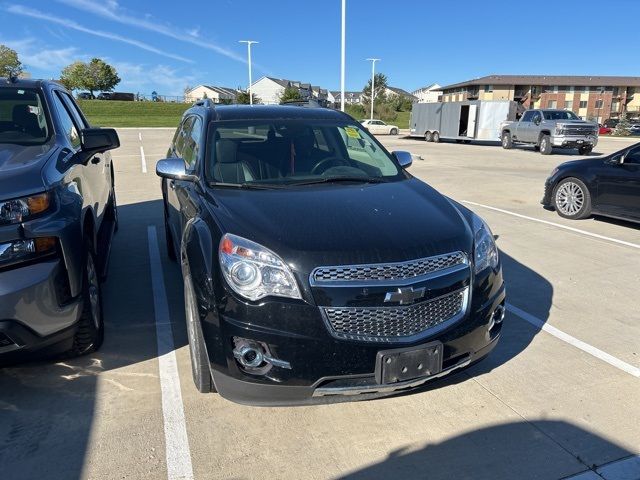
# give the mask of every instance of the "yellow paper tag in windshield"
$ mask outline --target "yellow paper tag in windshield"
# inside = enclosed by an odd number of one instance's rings
[[[358,131],[355,128],[351,127],[345,127],[345,131],[347,135],[348,136],[352,138],[359,139],[361,138]]]

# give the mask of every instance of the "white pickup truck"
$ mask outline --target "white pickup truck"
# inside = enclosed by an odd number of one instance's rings
[[[578,149],[581,155],[588,155],[598,143],[598,125],[581,119],[572,112],[567,110],[541,109],[527,110],[518,122],[504,122],[501,126],[501,140],[503,148],[510,149],[516,144],[532,144],[544,155],[552,154],[552,148],[569,148]]]

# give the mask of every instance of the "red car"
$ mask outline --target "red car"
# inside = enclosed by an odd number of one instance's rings
[[[599,124],[599,135],[607,135],[611,133],[612,131],[612,129],[602,124]]]

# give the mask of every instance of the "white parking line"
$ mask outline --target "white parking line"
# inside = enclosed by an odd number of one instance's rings
[[[146,159],[143,146],[140,146],[140,153],[141,159],[142,171],[143,173],[147,173],[147,170]]]
[[[540,319],[510,304],[506,304],[507,310],[538,328],[571,345],[633,376],[640,379],[640,368],[635,367],[609,354],[570,335],[552,326]]]
[[[194,478],[185,420],[184,410],[172,331],[160,257],[156,227],[148,226],[148,242],[155,317],[159,368],[164,426],[168,480],[189,480]]]
[[[139,133],[138,137],[139,135],[139,140],[142,141],[142,134],[140,131]]]
[[[462,202],[468,204],[495,211],[520,218],[548,225],[556,227],[577,233],[622,245],[638,249],[640,249],[640,244],[636,244],[629,242],[601,235],[575,228],[552,222],[520,214],[506,210],[470,201],[463,200]]]

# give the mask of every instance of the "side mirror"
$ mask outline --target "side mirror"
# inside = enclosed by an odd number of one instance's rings
[[[609,163],[613,165],[621,165],[624,163],[625,153],[621,153],[614,156],[609,159],[608,162]]]
[[[412,155],[410,152],[404,151],[395,151],[391,153],[395,156],[395,157],[399,163],[402,168],[409,168],[412,164]]]
[[[120,143],[118,135],[115,129],[109,128],[89,128],[81,130],[81,136],[82,148],[84,151],[95,152],[103,152],[109,150],[115,149],[120,147]]]
[[[541,119],[538,117],[537,116],[534,120],[534,124],[537,125],[539,125],[541,123]]]
[[[160,177],[173,180],[194,181],[196,177],[193,175],[186,172],[183,159],[179,158],[166,158],[158,161],[156,165],[156,174]]]

